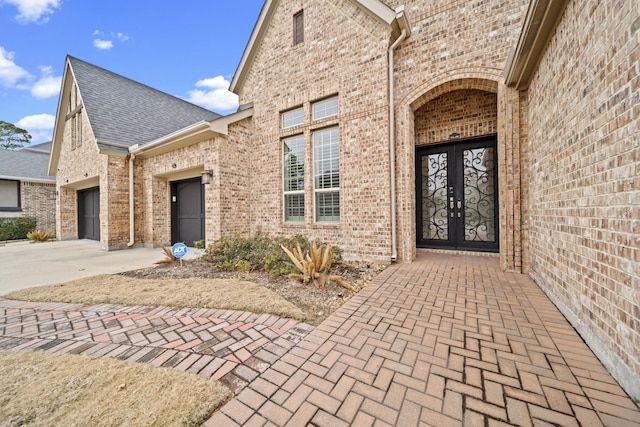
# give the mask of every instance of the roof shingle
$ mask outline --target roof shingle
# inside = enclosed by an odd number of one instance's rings
[[[142,145],[199,122],[212,120],[220,117],[220,115],[176,97],[150,87],[79,59],[69,56],[68,59],[80,92],[86,113],[100,148],[110,151],[126,151],[126,149],[100,143],[113,143],[126,146]]]

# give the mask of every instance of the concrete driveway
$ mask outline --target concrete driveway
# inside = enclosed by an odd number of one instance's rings
[[[117,273],[152,266],[154,262],[161,260],[165,257],[160,248],[137,248],[107,252],[100,249],[100,242],[89,240],[70,240],[41,243],[22,242],[10,243],[0,247],[0,296],[15,290],[44,285],[56,284],[95,275]]]

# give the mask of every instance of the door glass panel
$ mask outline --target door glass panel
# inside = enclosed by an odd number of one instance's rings
[[[496,242],[495,208],[494,147],[484,147],[482,148],[463,150],[464,208],[465,241],[484,242]]]
[[[449,240],[449,233],[447,203],[447,192],[448,180],[447,165],[448,157],[446,152],[422,156],[421,162],[422,174],[422,190],[423,234],[422,239],[439,240]]]

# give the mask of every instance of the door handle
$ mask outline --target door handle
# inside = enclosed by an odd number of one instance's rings
[[[457,209],[461,209],[462,208],[462,204],[460,200],[458,200],[457,203]]]
[[[450,209],[452,209],[453,211],[454,207],[454,198],[452,197],[450,197],[449,206],[450,204]]]

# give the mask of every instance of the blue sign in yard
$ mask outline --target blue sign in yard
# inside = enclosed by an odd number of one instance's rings
[[[187,251],[187,246],[183,243],[177,243],[172,246],[171,251],[171,252],[175,257],[180,258],[184,257],[186,255]]]

